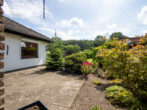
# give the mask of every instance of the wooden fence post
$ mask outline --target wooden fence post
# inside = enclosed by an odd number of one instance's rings
[[[4,72],[2,70],[4,67],[4,56],[5,44],[2,42],[5,40],[4,31],[4,20],[2,7],[4,0],[0,0],[0,110],[4,110],[4,102],[5,104],[4,99],[4,84],[3,80],[4,76]]]

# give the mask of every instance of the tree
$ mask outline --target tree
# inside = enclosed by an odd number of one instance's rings
[[[79,47],[80,45],[80,47],[82,51],[86,49],[92,49],[93,47],[93,45],[94,41],[92,40],[65,40],[67,41],[63,41],[63,45],[67,46],[68,45],[73,45],[77,44]]]
[[[104,36],[100,35],[97,35],[94,42],[94,47],[96,47],[102,45],[104,42]]]
[[[60,50],[63,46],[62,43],[62,39],[58,37],[54,37],[50,40],[54,41],[52,43],[48,44],[47,49],[48,51],[52,51],[53,49],[60,48]]]
[[[66,55],[71,55],[69,54],[77,53],[81,50],[80,46],[76,45],[66,45],[68,46],[64,46],[63,50],[65,51]]]
[[[95,39],[95,41],[98,41],[103,42],[104,40],[103,41],[104,36],[100,35],[97,35]]]
[[[47,68],[47,69],[52,70],[61,70],[63,65],[62,52],[60,49],[55,49],[51,50],[49,54],[46,55],[48,55],[47,58],[46,64]]]
[[[110,39],[117,38],[119,39],[126,38],[128,37],[124,35],[120,32],[115,32],[110,35]]]
[[[61,41],[63,40],[59,37],[52,37],[51,41],[52,40],[55,42]]]

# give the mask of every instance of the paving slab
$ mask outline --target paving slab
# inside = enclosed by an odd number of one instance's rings
[[[6,74],[5,75],[4,81],[5,83],[5,106],[6,110],[15,110],[33,102],[39,100],[51,110],[68,110],[71,106],[81,87],[84,81],[79,79],[78,76],[69,75],[63,74],[60,72],[59,71],[55,72],[46,71],[44,66],[40,66],[42,67],[37,67],[19,71],[13,72]]]

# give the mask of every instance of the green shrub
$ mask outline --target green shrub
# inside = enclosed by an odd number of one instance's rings
[[[122,80],[116,79],[114,80],[108,81],[108,83],[113,84],[121,84]]]
[[[107,77],[110,78],[117,78],[122,79],[122,84],[126,87],[132,92],[134,97],[137,99],[135,105],[138,106],[138,109],[142,109],[147,108],[146,100],[147,98],[147,73],[147,44],[147,35],[146,35],[142,37],[141,37],[139,41],[135,46],[131,46],[131,49],[129,49],[129,45],[124,41],[128,41],[127,40],[121,41],[119,41],[115,39],[111,42],[108,42],[107,45],[108,45],[112,48],[107,48],[99,49],[97,56],[99,58],[103,58],[102,61],[102,69],[107,71]]]
[[[98,47],[94,48],[93,47],[92,56],[93,60],[97,59],[96,58],[97,53],[99,49]]]
[[[93,58],[92,57],[92,51],[90,50],[85,50],[82,52],[86,55],[87,59]]]
[[[102,110],[100,107],[96,106],[95,106],[90,109],[92,110]]]
[[[50,57],[50,51],[47,51],[46,54],[46,61],[49,61]]]
[[[93,81],[93,83],[97,85],[101,85],[102,83],[99,81]]]
[[[46,65],[47,69],[54,70],[61,70],[63,66],[62,52],[60,49],[52,49],[54,50],[50,51],[51,52],[46,54],[48,55],[47,58]]]
[[[65,71],[73,73],[81,74],[82,73],[81,70],[81,66],[82,62],[85,62],[86,60],[86,55],[83,53],[76,53],[78,54],[73,54],[65,57],[65,61],[64,65]]]
[[[133,106],[135,99],[133,96],[133,94],[131,92],[120,86],[113,86],[106,88],[105,92],[107,97],[110,101],[113,105],[114,104],[125,107],[129,107],[129,108]]]
[[[93,48],[92,57],[94,62],[95,61],[96,61],[98,65],[98,67],[102,68],[102,64],[103,60],[104,57],[100,56],[102,57],[97,57],[99,51],[103,49],[105,47],[103,46],[98,46],[100,47]]]
[[[81,50],[80,46],[76,45],[66,45],[68,46],[64,46],[63,49],[66,55],[70,55],[76,53],[77,53]]]

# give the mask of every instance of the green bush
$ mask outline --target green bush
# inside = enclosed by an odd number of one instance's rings
[[[54,70],[61,70],[63,66],[62,52],[60,49],[52,49],[54,50],[50,51],[50,54],[48,51],[47,55],[47,59],[46,64],[47,69]]]
[[[96,106],[95,106],[90,109],[92,110],[102,110],[100,107]]]
[[[65,55],[70,55],[76,53],[77,53],[81,50],[80,46],[76,45],[66,45],[68,46],[64,46],[63,49],[65,53]]]
[[[133,96],[133,94],[131,92],[120,86],[113,86],[106,88],[105,92],[107,97],[110,101],[113,105],[114,104],[125,107],[129,107],[129,108],[133,106],[135,99]]]
[[[97,59],[96,58],[97,53],[99,48],[97,47],[95,48],[93,48],[92,55],[93,60]]]
[[[98,46],[100,47],[93,48],[92,57],[94,62],[95,60],[98,64],[98,67],[102,68],[103,57],[97,57],[99,50],[101,50],[105,47],[103,46]]]
[[[48,61],[50,58],[50,51],[47,51],[46,54],[46,60]]]
[[[86,55],[83,53],[76,53],[78,54],[73,54],[65,57],[65,60],[64,65],[65,71],[73,73],[76,73],[81,74],[81,66],[82,62],[85,62],[86,60]]]
[[[115,80],[108,81],[108,83],[113,84],[121,84],[122,80],[118,79],[115,79]]]
[[[129,88],[129,89],[133,94],[133,96],[137,99],[135,105],[137,108],[138,109],[142,109],[147,108],[146,100],[147,98],[147,73],[147,44],[147,35],[141,37],[139,41],[135,46],[131,46],[131,49],[129,49],[129,45],[124,41],[128,41],[127,40],[123,41],[119,41],[116,39],[113,40],[113,42],[108,42],[105,44],[109,45],[110,49],[107,48],[99,49],[97,56],[99,58],[103,58],[102,63],[102,69],[107,71],[107,78],[118,78],[122,80],[122,82],[123,86]]]
[[[90,50],[85,50],[82,52],[86,55],[87,59],[93,58],[92,57],[92,51]]]
[[[101,85],[102,83],[99,81],[93,81],[93,83],[97,85]]]

